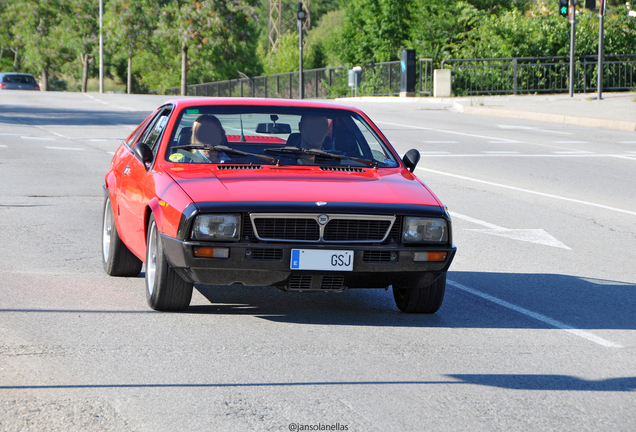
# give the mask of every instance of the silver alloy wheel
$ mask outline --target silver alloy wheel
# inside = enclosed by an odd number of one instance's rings
[[[112,229],[112,225],[113,217],[112,208],[110,200],[108,200],[105,206],[103,225],[103,237],[102,241],[103,249],[103,256],[104,262],[108,262],[110,252]]]
[[[146,270],[146,274],[147,286],[149,294],[152,295],[154,290],[156,267],[157,244],[156,237],[156,225],[153,220],[150,230],[147,241],[148,245],[147,249]]]

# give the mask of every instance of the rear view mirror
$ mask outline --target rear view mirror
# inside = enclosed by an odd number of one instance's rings
[[[415,149],[411,149],[404,155],[403,160],[404,163],[409,171],[413,172],[417,165],[420,159],[420,155],[419,151]]]
[[[291,134],[291,127],[289,124],[279,123],[258,123],[256,130],[257,133],[272,134]]]

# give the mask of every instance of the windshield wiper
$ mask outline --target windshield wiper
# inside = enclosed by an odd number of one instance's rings
[[[264,149],[266,152],[277,153],[284,153],[300,155],[316,156],[330,159],[339,160],[346,159],[366,165],[370,167],[377,168],[378,164],[377,161],[366,159],[331,153],[316,149],[308,149],[291,146],[287,146],[285,147]]]
[[[316,156],[334,159],[340,160],[343,157],[340,155],[334,154],[315,149],[311,149],[301,148],[293,146],[284,146],[286,147],[270,148],[265,149],[266,152],[275,153],[284,153],[297,155],[301,155]]]
[[[171,149],[185,149],[206,150],[210,150],[223,152],[227,154],[242,156],[252,156],[275,164],[280,166],[280,161],[275,158],[259,154],[246,152],[226,146],[222,145],[210,146],[198,144],[187,144],[185,145],[180,145],[171,147]]]

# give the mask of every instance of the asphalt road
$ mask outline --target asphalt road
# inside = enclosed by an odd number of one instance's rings
[[[409,316],[396,310],[390,290],[352,290],[339,294],[286,294],[274,288],[196,286],[191,308],[184,314],[156,313],[146,306],[143,278],[109,278],[102,270],[100,252],[103,177],[118,143],[166,97],[13,92],[0,93],[0,431],[86,431],[337,430],[360,431],[508,431],[512,430],[633,431],[636,420],[636,138],[632,133],[452,113],[442,107],[359,103],[401,153],[416,147],[423,155],[416,172],[451,210],[458,253],[449,273],[445,303],[433,316]]]

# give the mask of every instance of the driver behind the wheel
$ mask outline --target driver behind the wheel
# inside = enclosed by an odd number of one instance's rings
[[[218,118],[213,115],[205,114],[198,117],[194,122],[192,128],[192,135],[191,140],[192,144],[196,144],[211,147],[218,145],[227,145],[227,139],[224,128]],[[198,150],[212,163],[223,163],[225,154],[211,149]]]
[[[327,117],[316,115],[303,115],[299,123],[300,141],[299,147],[309,149],[320,149],[327,150],[331,149],[332,143],[329,135],[329,121]]]

